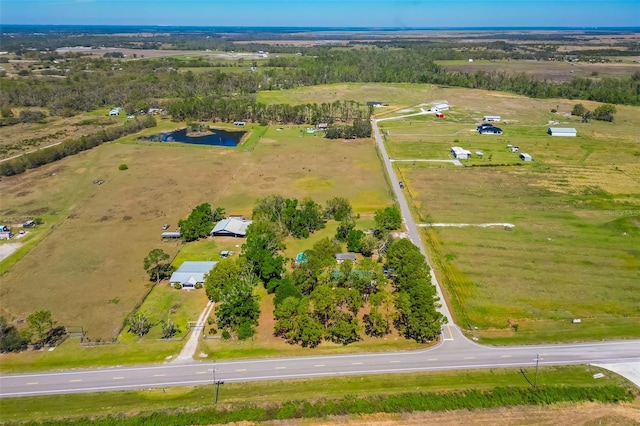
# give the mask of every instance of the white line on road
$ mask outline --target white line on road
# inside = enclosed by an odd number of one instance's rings
[[[113,380],[121,380],[125,378],[120,376],[118,377],[113,377]]]
[[[322,364],[318,364],[314,365],[314,367],[323,367],[326,365]]]
[[[79,379],[75,379],[68,381],[71,383],[80,382],[83,380]]]
[[[501,358],[510,358],[513,356],[511,355],[502,355]]]
[[[402,361],[396,360],[392,360],[388,362],[392,363],[399,363]]]
[[[165,374],[154,374],[153,377],[164,377],[167,375]]]
[[[234,371],[239,372],[243,372],[248,370],[246,369],[237,369]]]
[[[279,370],[286,369],[286,367],[281,367],[283,366],[279,367],[275,367],[276,370]]]
[[[354,362],[350,364],[354,365],[361,365],[364,363],[362,362]]]

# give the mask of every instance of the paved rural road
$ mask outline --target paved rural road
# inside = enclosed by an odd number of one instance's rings
[[[545,345],[496,348],[481,346],[465,338],[457,326],[453,324],[448,308],[444,302],[441,311],[450,320],[443,330],[443,338],[437,346],[423,350],[402,352],[285,358],[257,359],[241,361],[170,363],[155,366],[123,367],[0,376],[0,398],[40,395],[108,391],[211,384],[215,378],[227,382],[242,382],[302,378],[330,377],[350,375],[401,373],[482,368],[526,367],[529,377],[533,375],[537,356],[541,366],[574,364],[637,365],[640,361],[640,344],[638,340],[559,345]],[[401,208],[410,237],[427,257],[406,200],[399,186],[375,121],[373,129]],[[435,276],[431,276],[443,301]],[[635,382],[640,387],[640,378]]]

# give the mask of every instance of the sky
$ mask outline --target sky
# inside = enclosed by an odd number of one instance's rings
[[[165,25],[188,26],[265,26],[322,27],[424,27],[428,28],[485,27],[640,27],[640,0],[401,0],[138,0],[0,0],[0,25],[14,24],[65,25]]]

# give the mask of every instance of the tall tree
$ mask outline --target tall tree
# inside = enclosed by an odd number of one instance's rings
[[[247,228],[246,242],[242,247],[242,256],[245,258],[253,273],[261,279],[264,283],[268,283],[271,279],[280,278],[284,270],[284,257],[278,254],[280,250],[284,249],[284,245],[278,234],[277,229],[273,224],[261,221],[254,222]]]
[[[33,313],[27,316],[26,320],[30,330],[33,334],[37,335],[38,339],[42,340],[53,327],[54,323],[52,316],[51,311],[47,310],[41,310]]]
[[[161,249],[156,248],[150,251],[143,261],[143,266],[145,270],[149,275],[151,280],[155,280],[158,285],[160,280],[168,274],[170,265],[169,259],[171,257]]]
[[[209,203],[204,203],[194,208],[187,219],[179,220],[178,225],[180,228],[181,238],[187,242],[193,241],[207,236],[213,228],[214,222],[214,214]],[[223,209],[221,213],[225,213]]]

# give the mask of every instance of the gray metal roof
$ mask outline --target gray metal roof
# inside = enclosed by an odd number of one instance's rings
[[[205,281],[205,275],[209,273],[215,267],[218,262],[212,261],[186,261],[171,275],[170,282],[173,283],[179,283],[196,282],[201,283]]]
[[[356,260],[356,255],[353,253],[339,253],[335,255],[337,261],[338,260],[345,260],[350,259],[354,261]]]
[[[550,132],[557,133],[577,133],[577,130],[574,128],[560,128],[550,127],[549,130]]]
[[[242,236],[246,235],[247,228],[253,222],[250,220],[246,220],[239,218],[235,217],[231,217],[226,219],[222,220],[215,225],[211,232],[212,235],[219,234],[224,234],[238,236],[236,235]]]

